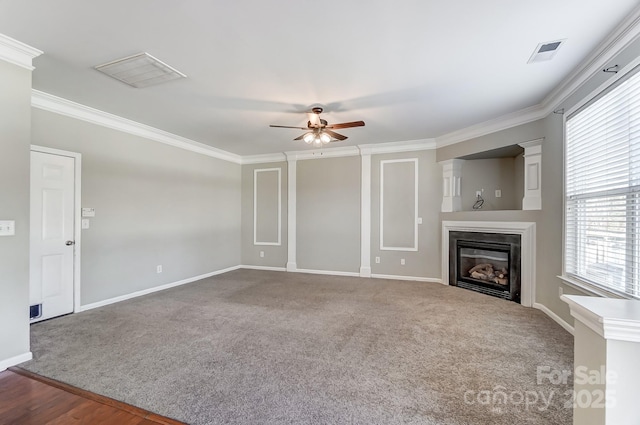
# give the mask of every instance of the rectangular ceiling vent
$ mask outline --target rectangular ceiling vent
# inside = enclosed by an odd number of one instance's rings
[[[136,88],[142,88],[155,85],[172,80],[186,77],[187,76],[145,52],[138,54],[106,63],[95,67],[95,69],[109,76]]]
[[[538,44],[530,58],[529,57],[528,63],[535,63],[539,62],[548,61],[552,59],[566,39],[562,39]]]

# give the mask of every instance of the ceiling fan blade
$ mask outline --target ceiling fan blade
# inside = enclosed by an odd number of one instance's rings
[[[351,122],[335,124],[325,127],[331,129],[336,129],[347,128],[365,126],[365,125],[364,121],[354,121],[356,122]]]
[[[339,140],[339,141],[346,140],[348,137],[332,131],[330,130],[325,129],[324,132],[328,134],[333,138]]]
[[[289,126],[274,125],[270,125],[270,127],[281,128],[288,128],[295,129],[308,130],[308,128],[307,127]]]
[[[293,141],[302,140],[307,133],[305,133],[300,136],[292,140],[295,140]]]

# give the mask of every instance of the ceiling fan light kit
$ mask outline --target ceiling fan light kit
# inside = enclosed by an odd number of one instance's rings
[[[309,114],[310,114],[309,120],[307,124],[307,128],[303,127],[272,125],[269,127],[284,128],[289,128],[307,130],[311,130],[306,133],[294,139],[295,140],[302,140],[308,144],[313,144],[316,146],[321,146],[329,143],[333,141],[339,141],[346,140],[347,136],[342,135],[331,130],[334,129],[339,129],[364,126],[366,124],[362,121],[356,121],[352,122],[329,125],[327,121],[320,118],[320,113],[324,110],[320,107],[314,107]]]

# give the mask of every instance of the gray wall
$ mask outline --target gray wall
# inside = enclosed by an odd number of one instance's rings
[[[523,181],[523,175],[517,176],[517,172],[523,173],[523,164],[516,166],[517,161],[523,162],[523,156],[516,158],[505,158],[466,160],[462,166],[461,193],[463,210],[471,211],[476,199],[476,191],[484,189],[482,196],[485,202],[482,206],[482,210],[510,210],[521,209],[522,205]],[[495,189],[500,189],[502,193],[500,199],[495,196]],[[516,183],[519,179],[521,187],[517,190]]]
[[[0,238],[0,362],[29,352],[29,317],[28,313],[29,293],[29,196],[31,89],[31,72],[27,70],[0,60],[0,145],[2,149],[0,156],[0,220],[15,220],[15,236],[4,236]]]
[[[440,165],[435,162],[435,150],[393,154],[373,155],[372,160],[371,229],[371,259],[372,273],[376,274],[424,277],[437,279],[441,278],[440,253],[440,225],[439,216],[441,201],[441,185],[442,173]],[[423,223],[418,228],[418,251],[402,251],[380,250],[380,161],[385,160],[404,159],[406,158],[418,158],[419,191],[418,198],[418,217],[422,217]],[[375,257],[380,257],[380,263],[375,264]],[[396,190],[402,192],[403,188],[398,186]],[[405,259],[405,265],[401,265],[401,259]],[[401,186],[402,182],[396,182]]]
[[[96,217],[90,219],[91,227],[82,233],[82,267],[81,304],[88,304],[197,276],[240,264],[241,232],[240,208],[241,174],[240,166],[121,132],[34,108],[32,126],[32,144],[82,153],[82,207],[95,207]],[[156,274],[156,265],[163,265],[163,273]]]
[[[361,169],[360,156],[306,160],[297,161],[296,197],[297,203],[297,267],[301,269],[323,270],[349,272],[359,272],[360,264],[360,217]]]
[[[287,262],[287,224],[288,220],[287,211],[288,194],[287,189],[287,162],[272,163],[242,166],[242,265],[249,265],[275,267],[285,267]],[[281,246],[263,245],[254,245],[254,169],[268,169],[270,168],[281,168]],[[277,192],[272,188],[266,193],[259,192],[259,196],[266,196],[277,199]],[[264,257],[260,257],[260,251],[264,251]],[[272,215],[276,212],[272,211],[268,215]]]

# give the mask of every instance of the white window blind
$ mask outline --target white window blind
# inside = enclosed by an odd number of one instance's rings
[[[640,77],[640,73],[635,73],[568,118],[566,123],[565,214],[565,274],[617,292],[640,298]]]

